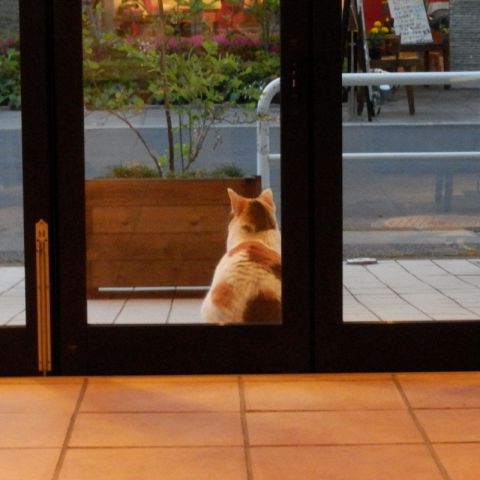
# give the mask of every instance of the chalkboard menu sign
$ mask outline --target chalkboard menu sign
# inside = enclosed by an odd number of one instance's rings
[[[391,16],[394,20],[394,26],[396,34],[401,35],[401,44],[429,43],[433,41],[431,32],[423,0],[388,0],[389,8]]]

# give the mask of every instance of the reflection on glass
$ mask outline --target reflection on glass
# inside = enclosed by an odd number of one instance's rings
[[[22,172],[20,100],[20,60],[18,16],[18,4],[14,1],[2,6],[2,17],[0,23],[0,160],[1,167],[0,172],[0,327],[25,326],[25,310],[23,216],[23,208],[22,191],[23,187]]]
[[[269,179],[257,177],[256,152],[256,104],[263,88],[279,74],[279,0],[238,0],[202,2],[166,1],[129,1],[99,2],[84,5],[84,92],[86,136],[87,285],[89,323],[120,324],[143,323],[240,323],[279,322],[281,317],[280,244],[276,216],[280,210],[280,171],[272,167]],[[272,105],[271,145],[279,147],[278,105]],[[203,308],[202,304],[216,274],[215,282]]]
[[[426,81],[411,87],[389,85],[387,71],[384,85],[356,91],[345,91],[343,107],[343,129],[344,173],[343,177],[344,317],[345,322],[422,322],[456,320],[480,320],[480,155],[439,158],[443,152],[480,152],[478,110],[480,103],[480,85],[463,82],[449,88]],[[480,70],[480,56],[471,56],[470,40],[472,33],[464,23],[470,16],[465,2],[427,2],[428,12],[417,11],[427,31],[404,33],[385,3],[375,9],[372,2],[363,2],[365,11],[359,16],[367,34],[347,32],[347,37],[369,54],[370,67],[390,71],[414,70],[435,72],[449,69],[453,71]],[[364,71],[364,66],[353,61],[355,46],[347,47],[344,71]],[[392,27],[401,40],[399,50],[392,55],[387,49]],[[368,121],[367,99],[372,102],[373,117]],[[403,2],[387,2],[395,4],[395,12],[401,10]],[[427,43],[416,38],[417,34],[429,37]],[[349,154],[369,153],[362,159]],[[355,8],[361,3],[351,1]],[[434,152],[426,156],[421,153]]]

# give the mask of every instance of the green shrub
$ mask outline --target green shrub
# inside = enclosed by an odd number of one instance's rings
[[[149,166],[133,162],[127,165],[117,165],[110,168],[109,173],[105,176],[108,178],[150,178],[159,177],[158,172]]]
[[[19,109],[21,105],[20,78],[20,53],[18,49],[12,47],[0,52],[0,105],[8,107],[12,109]]]
[[[229,178],[241,178],[246,176],[241,168],[231,164],[226,164],[211,170],[202,169],[198,170],[189,170],[177,172],[167,172],[164,178],[181,179],[210,178],[216,179]],[[160,178],[159,173],[148,165],[132,162],[126,165],[117,165],[109,168],[108,173],[105,178]]]

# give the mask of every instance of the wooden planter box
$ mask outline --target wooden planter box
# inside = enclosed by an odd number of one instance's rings
[[[163,180],[159,179],[103,179],[86,181],[87,269],[87,294],[90,298],[102,295],[99,289],[108,289],[112,287],[183,287],[208,286],[211,282],[215,266],[225,251],[225,245],[230,207],[227,188],[233,188],[236,192],[249,197],[258,196],[261,190],[260,176],[242,179]]]

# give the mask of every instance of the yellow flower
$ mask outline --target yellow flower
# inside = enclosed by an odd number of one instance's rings
[[[379,28],[375,27],[373,27],[370,29],[370,33],[375,34],[381,33],[380,32]]]
[[[380,21],[376,21],[373,23],[373,27],[377,28],[381,28],[382,27],[382,23]]]
[[[387,33],[389,33],[389,29],[386,27],[382,27],[381,29],[381,33],[389,34]]]

